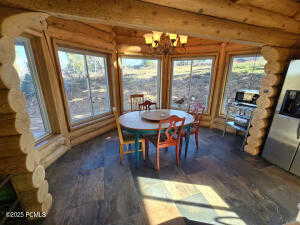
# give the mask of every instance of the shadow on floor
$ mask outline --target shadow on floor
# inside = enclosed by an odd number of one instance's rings
[[[179,218],[175,218],[171,220],[167,221],[163,223],[158,224],[161,225],[174,225],[181,224],[183,220],[184,221],[186,225],[214,225],[212,224],[211,224],[195,221],[190,220],[184,217],[177,217]]]

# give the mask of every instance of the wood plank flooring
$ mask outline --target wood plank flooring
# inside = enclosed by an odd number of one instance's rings
[[[151,145],[149,159],[138,168],[135,168],[134,155],[128,155],[121,165],[119,161],[118,152],[118,140],[115,132],[108,133],[73,148],[47,169],[47,176],[50,186],[50,191],[54,197],[54,205],[43,225],[139,225],[154,224],[167,225],[180,224],[205,225],[220,224],[233,225],[237,224],[258,225],[280,225],[295,219],[297,212],[296,205],[300,200],[300,179],[268,163],[259,157],[252,157],[240,150],[241,138],[230,134],[223,138],[219,131],[202,128],[201,130],[199,151],[195,150],[195,144],[192,137],[187,158],[182,160],[180,169],[176,167],[174,149],[170,149],[161,153],[161,169],[159,173],[153,170],[155,151]]]

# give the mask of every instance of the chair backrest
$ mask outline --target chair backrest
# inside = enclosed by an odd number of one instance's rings
[[[181,135],[185,120],[185,118],[181,118],[175,115],[173,115],[168,118],[159,122],[159,129],[157,143],[158,146],[161,142],[161,138],[162,130],[165,129],[164,132],[166,139],[162,141],[165,143],[171,143],[175,141],[179,141]],[[167,128],[163,127],[164,124],[168,124],[168,126]]]
[[[144,94],[132,94],[134,95],[130,95],[130,107],[131,111],[134,111],[139,110],[139,104],[143,103],[144,101]]]
[[[189,113],[192,114],[194,119],[193,124],[194,127],[200,127],[200,121],[202,117],[202,115],[204,112],[206,107],[203,104],[199,103],[195,103],[191,105]]]
[[[195,112],[202,114],[203,114],[206,108],[203,104],[199,103],[194,103],[190,105],[188,111],[190,113],[197,113]]]
[[[154,102],[152,102],[148,100],[144,101],[144,102],[139,104],[139,110],[151,110],[151,106],[154,105],[155,105],[155,109],[157,109],[157,104]]]
[[[121,127],[119,120],[118,112],[117,111],[115,107],[113,107],[113,112],[115,117],[116,123],[118,134],[119,139],[122,144],[124,142],[123,135]]]

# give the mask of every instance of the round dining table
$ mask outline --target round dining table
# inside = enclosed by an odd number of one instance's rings
[[[134,112],[129,112],[120,116],[119,119],[121,127],[122,125],[123,130],[130,134],[134,136],[135,142],[136,165],[139,166],[140,156],[140,152],[138,151],[139,147],[139,139],[147,135],[153,135],[158,134],[159,126],[159,121],[149,120],[143,118],[143,113],[147,111],[132,111]],[[165,109],[160,109],[158,110],[150,110],[153,112],[170,116],[175,115],[182,118],[185,118],[184,128],[186,133],[189,134],[191,129],[191,126],[194,120],[193,116],[186,112],[181,110]],[[189,135],[186,135],[185,143],[186,145],[186,149],[188,148],[189,140]],[[162,128],[167,128],[169,124],[162,124]]]

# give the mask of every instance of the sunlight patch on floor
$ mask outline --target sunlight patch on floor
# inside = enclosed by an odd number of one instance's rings
[[[185,224],[183,217],[185,217],[189,220],[211,224],[242,225],[247,225],[236,213],[231,210],[229,206],[210,186],[194,184],[178,181],[156,179],[144,177],[138,177],[139,191],[142,196],[145,209],[150,224],[163,224],[171,221],[176,220],[176,224]]]

